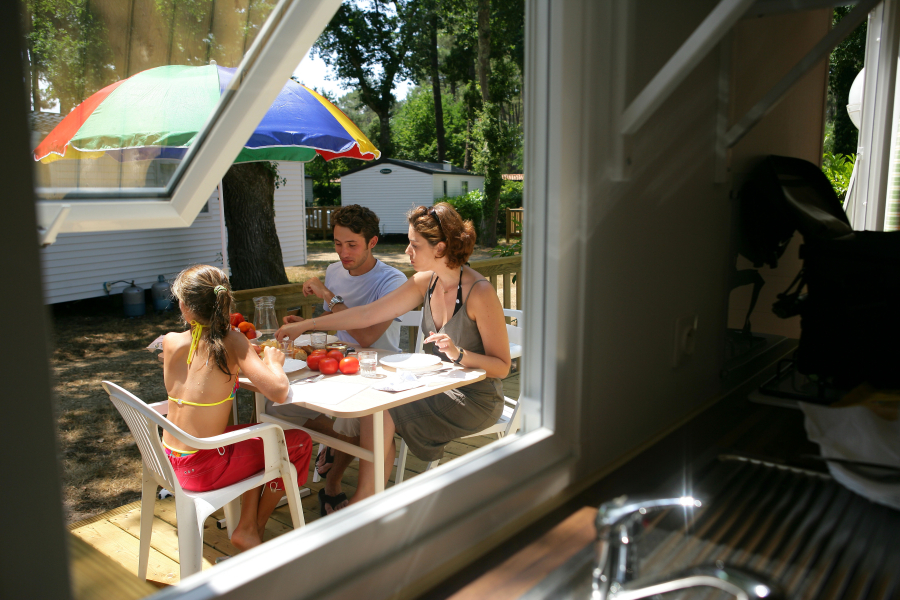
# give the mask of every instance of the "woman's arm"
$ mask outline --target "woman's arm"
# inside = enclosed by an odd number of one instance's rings
[[[285,324],[274,334],[280,341],[285,335],[293,339],[310,330],[352,330],[361,329],[379,323],[388,322],[405,313],[415,309],[421,304],[424,297],[424,288],[428,285],[429,274],[417,273],[405,283],[394,291],[367,305],[354,307],[327,315]]]
[[[463,358],[460,363],[463,367],[484,369],[487,377],[503,378],[508,375],[511,362],[506,324],[502,306],[492,285],[477,284],[475,289],[471,292],[467,301],[467,310],[469,315],[476,323],[484,348],[484,354],[477,354],[465,348]],[[430,332],[424,343],[434,342],[445,355],[453,361],[459,357],[459,349],[447,334]]]
[[[282,367],[285,358],[283,353],[278,349],[271,347],[264,347],[262,358],[258,355],[244,335],[230,330],[226,339],[226,345],[228,352],[237,358],[237,363],[242,375],[250,379],[263,395],[277,403],[282,403],[287,399],[290,386],[289,380]]]

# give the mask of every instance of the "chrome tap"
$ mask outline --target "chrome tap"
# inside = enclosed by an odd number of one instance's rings
[[[593,573],[592,600],[635,600],[682,589],[697,587],[714,587],[735,595],[742,600],[761,599],[773,600],[782,596],[776,587],[753,574],[725,566],[703,566],[690,568],[670,575],[649,578],[637,579],[637,573],[635,543],[645,515],[653,511],[680,506],[689,509],[701,506],[701,502],[692,497],[653,499],[622,496],[600,506],[596,520],[597,536],[597,563]]]

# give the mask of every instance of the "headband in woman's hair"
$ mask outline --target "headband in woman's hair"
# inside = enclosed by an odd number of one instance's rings
[[[217,295],[222,292],[227,292],[227,290],[224,285],[219,284],[214,287],[214,293]]]

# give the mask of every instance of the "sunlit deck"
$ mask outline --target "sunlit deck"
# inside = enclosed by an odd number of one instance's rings
[[[103,514],[69,525],[71,533],[120,565],[131,574],[137,576],[140,521],[140,502],[136,501]],[[174,497],[156,501],[147,580],[153,584],[172,585],[179,581],[179,560]],[[227,532],[217,527],[217,520],[225,517],[221,510],[206,520],[204,535],[203,568],[211,568],[219,557],[233,556],[237,551],[228,539]],[[442,464],[495,441],[496,437],[492,435],[469,438],[452,442],[446,448]],[[320,518],[317,493],[324,485],[324,480],[313,484],[314,459],[306,486],[311,490],[311,494],[302,499],[305,523],[309,524]],[[266,527],[265,539],[270,540],[293,529],[288,508],[283,506],[276,510]],[[358,462],[354,461],[347,470],[342,481],[344,491],[350,496],[355,491],[358,478]],[[409,479],[422,472],[426,464],[410,453],[407,460],[405,478]],[[514,398],[519,397],[519,372],[503,381],[505,395]],[[389,477],[392,484],[396,478],[396,466]],[[78,562],[73,560],[73,571],[78,570]],[[80,574],[73,573],[76,580]]]

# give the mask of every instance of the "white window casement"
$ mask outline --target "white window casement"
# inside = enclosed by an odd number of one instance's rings
[[[526,121],[526,164],[531,182],[525,200],[530,217],[526,222],[525,282],[524,304],[533,318],[525,330],[527,348],[522,370],[523,433],[498,441],[323,520],[284,535],[159,594],[158,598],[238,598],[264,594],[269,598],[387,597],[405,590],[424,589],[487,541],[508,534],[539,513],[572,483],[572,469],[578,446],[577,396],[575,386],[581,367],[577,356],[568,357],[571,378],[558,382],[555,371],[560,352],[580,335],[578,261],[564,260],[567,242],[559,238],[560,220],[568,217],[574,222],[575,205],[559,199],[574,198],[574,178],[561,171],[580,168],[571,151],[563,143],[562,132],[553,130],[545,115],[564,112],[550,107],[562,99],[558,90],[576,88],[583,77],[571,55],[564,65],[561,54],[550,49],[562,41],[563,13],[546,0],[527,2],[526,106],[533,107]],[[563,297],[558,291],[564,287],[573,292]]]
[[[565,144],[555,116],[561,114],[562,90],[576,90],[584,78],[578,53],[564,59],[558,48],[564,38],[579,43],[570,32],[563,36],[563,10],[546,0],[528,0],[526,28],[528,42],[526,106],[532,107],[527,120],[526,161],[531,183],[525,202],[531,216],[526,223],[525,280],[524,304],[532,317],[524,332],[529,349],[522,364],[523,431],[460,458],[330,517],[281,537],[159,593],[158,598],[232,598],[264,595],[268,598],[387,597],[448,571],[489,540],[508,534],[546,509],[571,482],[578,445],[577,384],[581,368],[579,356],[567,357],[569,378],[556,381],[557,360],[580,336],[580,261],[562,260],[579,234],[562,241],[559,224],[563,218],[577,223],[575,204],[561,200],[574,198],[579,161],[574,159],[571,131]],[[339,0],[282,0],[242,61],[243,84],[226,94],[205,131],[164,188],[125,190],[38,190],[38,224],[58,232],[160,228],[190,225],[286,80],[337,9]],[[565,16],[570,25],[578,22],[579,7]]]

